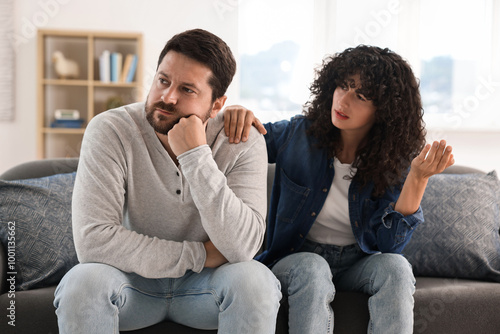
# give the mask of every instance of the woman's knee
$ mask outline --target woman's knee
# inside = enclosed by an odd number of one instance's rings
[[[387,253],[389,254],[381,254],[384,258],[384,264],[383,269],[391,272],[392,273],[400,273],[405,276],[411,277],[413,276],[411,264],[409,262],[405,257],[399,254],[393,254]]]
[[[303,252],[292,254],[282,259],[275,264],[272,269],[273,273],[278,276],[286,275],[307,277],[309,279],[325,279],[331,280],[332,274],[328,262],[321,256],[315,253]]]
[[[300,252],[288,256],[279,261],[272,269],[273,272],[280,281],[282,285],[282,290],[289,294],[294,294],[301,290],[310,289],[309,293],[329,294],[334,294],[334,287],[332,281],[332,276],[331,269],[327,261],[321,256],[317,254],[308,252]]]
[[[405,257],[399,254],[383,253],[385,254],[377,254],[378,260],[376,264],[377,270],[377,276],[382,277],[386,281],[391,281],[391,285],[414,286],[415,284],[415,277],[414,277],[411,265]]]

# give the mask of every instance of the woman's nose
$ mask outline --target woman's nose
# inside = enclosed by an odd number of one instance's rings
[[[349,105],[349,101],[351,97],[351,93],[350,90],[348,91],[342,91],[341,95],[339,97],[339,105],[342,107],[348,106]]]

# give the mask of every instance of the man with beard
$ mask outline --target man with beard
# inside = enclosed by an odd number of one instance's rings
[[[67,273],[56,290],[55,299],[60,333],[115,333],[142,328],[167,320],[202,329],[219,329],[219,333],[274,333],[276,316],[281,296],[279,283],[265,266],[252,259],[261,245],[265,229],[267,164],[263,137],[255,131],[244,145],[231,146],[224,133],[222,115],[216,116],[226,101],[225,93],[235,73],[236,65],[229,47],[218,37],[204,30],[196,29],[176,35],[166,45],[159,57],[155,78],[145,103],[136,103],[102,113],[91,120],[84,136],[73,196],[73,231],[76,250],[80,263]]]

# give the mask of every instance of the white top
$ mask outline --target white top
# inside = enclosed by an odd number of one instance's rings
[[[254,257],[261,245],[265,230],[267,166],[267,158],[264,138],[254,129],[247,142],[232,146],[224,134],[222,113],[207,123],[207,145],[198,147],[178,156],[179,167],[175,164],[161,144],[152,127],[145,118],[144,103],[136,103],[99,114],[90,121],[84,136],[73,195],[73,231],[76,250],[80,262],[96,262],[108,264],[126,272],[133,272],[148,278],[181,277],[189,270],[199,272],[204,268],[206,253],[202,243],[210,239],[218,250],[231,262],[248,261]]]
[[[344,176],[350,176],[352,171],[357,171],[349,164],[343,164],[336,158],[334,158],[335,175],[324,205],[310,231],[306,238],[315,242],[340,246],[350,245],[356,243],[354,235],[352,231],[349,215],[348,198],[348,192],[351,181]]]

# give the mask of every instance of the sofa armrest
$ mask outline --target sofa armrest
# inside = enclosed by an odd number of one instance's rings
[[[77,170],[78,158],[59,158],[55,159],[48,159],[31,161],[13,167],[0,175],[0,179],[5,180],[15,180],[35,178],[43,177],[57,174],[73,172]]]

